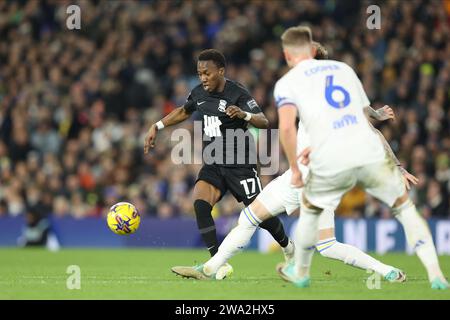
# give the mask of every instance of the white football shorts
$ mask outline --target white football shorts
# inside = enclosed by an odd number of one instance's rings
[[[262,192],[257,196],[257,200],[268,210],[271,215],[276,216],[285,211],[289,215],[300,207],[300,203],[302,196],[303,188],[292,188],[290,183],[291,181],[291,170],[288,170],[273,180],[263,188]],[[334,210],[324,210],[320,216],[319,221],[319,230],[331,228],[335,228],[334,219]],[[301,171],[304,179],[306,179],[308,174],[309,169],[303,165],[299,165]]]
[[[390,158],[386,158],[384,161],[366,165],[341,172],[332,176],[321,176],[311,172],[306,180],[304,191],[306,199],[315,206],[327,210],[335,210],[344,194],[351,189],[357,184],[363,188],[369,194],[392,207],[397,198],[401,197],[406,191],[406,189],[401,172],[395,164]]]

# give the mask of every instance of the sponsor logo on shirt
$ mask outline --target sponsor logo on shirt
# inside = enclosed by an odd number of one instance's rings
[[[252,99],[248,101],[247,104],[248,106],[251,110],[258,107],[258,106],[257,102],[253,99]]]

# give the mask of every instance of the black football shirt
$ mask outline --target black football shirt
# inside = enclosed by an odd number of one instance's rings
[[[226,108],[232,105],[236,105],[242,110],[251,113],[260,113],[261,109],[245,87],[227,78],[223,92],[207,92],[200,83],[190,93],[184,107],[189,114],[195,111],[200,113],[202,121],[203,161],[206,164],[211,164],[223,166],[256,166],[256,147],[254,139],[248,129],[248,122],[243,119],[236,118],[232,119],[225,113]]]

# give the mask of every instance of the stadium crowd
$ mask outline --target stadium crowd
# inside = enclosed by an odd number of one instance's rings
[[[0,215],[16,216],[31,210],[44,215],[84,217],[106,215],[108,207],[119,201],[133,202],[142,214],[167,218],[180,215],[194,215],[191,194],[200,165],[173,165],[171,158],[173,128],[163,129],[150,155],[143,155],[144,137],[150,125],[184,102],[189,92],[198,82],[196,71],[196,56],[202,49],[213,47],[223,51],[227,59],[227,77],[238,81],[248,87],[265,113],[273,128],[277,128],[277,115],[272,96],[274,82],[287,71],[280,48],[279,37],[286,27],[307,23],[313,28],[313,37],[327,48],[332,59],[341,60],[354,67],[362,81],[375,109],[389,103],[398,115],[395,121],[376,123],[407,170],[418,177],[421,182],[410,191],[424,217],[449,218],[450,182],[450,3],[442,1],[308,1],[188,1],[75,1],[81,7],[81,30],[68,30],[66,9],[73,1],[49,1],[0,2]],[[338,211],[341,216],[389,217],[388,208],[356,189],[345,197]],[[368,30],[366,7],[374,2],[381,7],[381,29]],[[233,215],[240,207],[232,197],[225,197],[214,210],[216,215]],[[179,126],[192,130],[193,123],[191,119]],[[263,176],[263,186],[275,176]],[[282,157],[280,172],[288,167]]]

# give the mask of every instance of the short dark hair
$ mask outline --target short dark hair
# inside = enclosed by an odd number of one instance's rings
[[[319,60],[329,59],[327,58],[329,57],[327,49],[321,44],[317,42],[313,41],[313,45],[316,49],[316,54],[314,58],[314,59]]]
[[[198,57],[198,61],[213,61],[219,69],[220,68],[225,68],[226,65],[226,61],[224,55],[219,51],[215,49],[206,49],[201,52]]]

